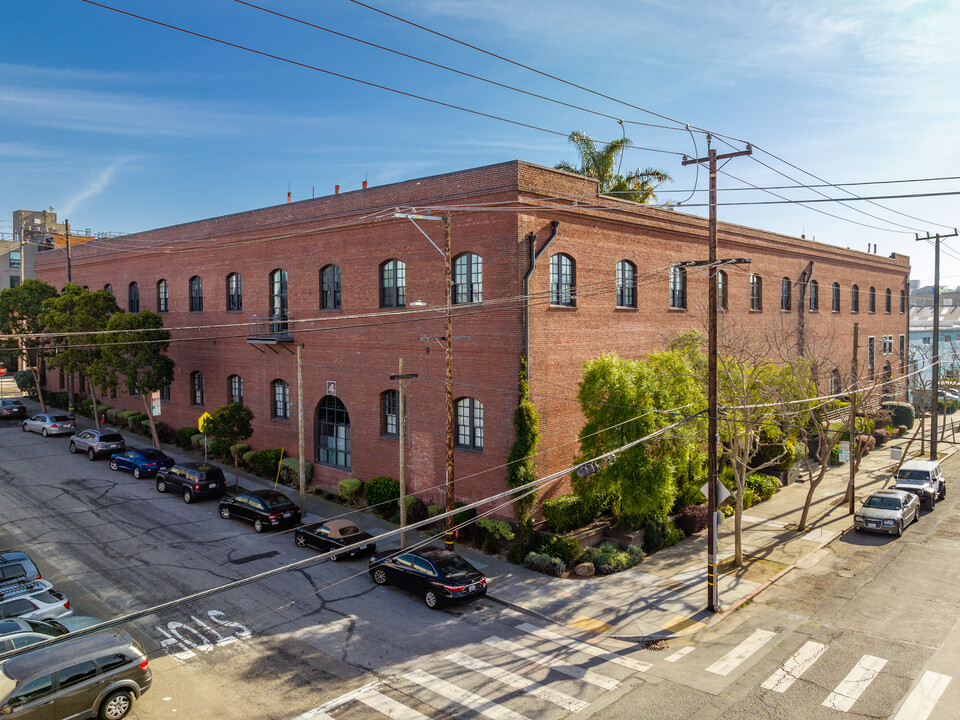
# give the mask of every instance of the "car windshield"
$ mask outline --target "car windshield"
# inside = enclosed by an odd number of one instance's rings
[[[71,420],[67,415],[53,415],[55,416],[50,416],[50,420],[56,422],[63,422]]]
[[[99,437],[101,442],[118,442],[122,441],[121,435],[117,434],[103,434]]]
[[[267,495],[265,496],[261,496],[261,500],[266,504],[268,508],[274,509],[279,508],[285,508],[291,506],[292,504],[285,496],[279,495]]]
[[[923,482],[927,480],[930,476],[929,472],[920,470],[901,470],[898,475],[898,480],[918,481]]]
[[[436,565],[440,572],[449,577],[461,576],[476,571],[468,562],[459,556],[455,555],[454,556],[442,559],[435,562]]]
[[[30,620],[26,620],[30,627],[31,631],[51,637],[56,637],[65,633],[58,628],[46,622]]]
[[[864,507],[878,509],[893,510],[897,510],[901,508],[900,500],[890,497],[884,497],[874,496],[867,499],[864,503]]]
[[[143,458],[149,460],[160,460],[165,458],[165,455],[159,450],[150,448],[146,448],[139,451]]]

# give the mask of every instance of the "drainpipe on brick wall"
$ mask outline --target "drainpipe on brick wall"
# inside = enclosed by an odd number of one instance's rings
[[[529,314],[530,305],[529,292],[529,281],[534,271],[537,260],[553,241],[557,234],[560,221],[552,220],[552,233],[540,250],[536,251],[537,234],[531,233],[527,236],[530,242],[530,262],[528,271],[524,278],[524,356],[527,362],[527,377],[529,383],[531,368],[529,355],[530,339]]]

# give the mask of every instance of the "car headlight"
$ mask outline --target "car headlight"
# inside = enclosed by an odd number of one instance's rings
[[[884,519],[882,523],[884,527],[892,527],[894,526],[896,521],[894,520],[888,520]]]

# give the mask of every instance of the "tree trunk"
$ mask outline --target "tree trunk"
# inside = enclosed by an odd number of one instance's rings
[[[74,373],[70,372],[67,377],[68,410],[69,416],[74,419],[76,414],[75,405],[74,380]]]
[[[38,368],[30,365],[30,371],[34,378],[36,390],[37,388],[38,399],[42,413],[46,413],[47,409],[43,391],[40,382],[40,374]]]
[[[98,401],[96,395],[96,390],[93,384],[91,382],[90,386],[91,396],[93,403],[93,413],[95,424],[95,426],[98,430],[101,429]]]
[[[160,444],[152,411],[146,392],[141,392],[141,396],[150,425],[153,442],[155,448],[160,450]]]
[[[239,481],[238,460],[238,453],[233,453],[235,464],[235,489],[239,489]]]

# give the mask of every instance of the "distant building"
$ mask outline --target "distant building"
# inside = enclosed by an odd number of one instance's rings
[[[910,307],[932,307],[934,300],[934,286],[929,286],[919,287],[910,291]],[[960,288],[949,288],[941,286],[940,293],[940,301],[941,307],[956,306],[960,305]]]
[[[13,213],[14,240],[10,241],[4,240],[0,241],[0,289],[14,287],[24,279],[33,278],[36,253],[57,248],[66,248],[68,240],[66,223],[58,223],[56,213],[52,211],[32,211],[18,210]],[[78,235],[72,228],[69,237],[69,246],[77,246],[97,239],[88,228]],[[47,280],[59,288],[65,284],[66,279],[65,275],[59,282],[54,279]]]
[[[932,370],[930,366],[933,358],[933,306],[914,306],[910,308],[910,359],[913,367],[918,371],[918,381],[912,385],[926,384],[928,388],[932,378]],[[960,304],[945,304],[940,308],[939,327],[939,349],[941,368],[941,377],[956,377],[960,369]]]

